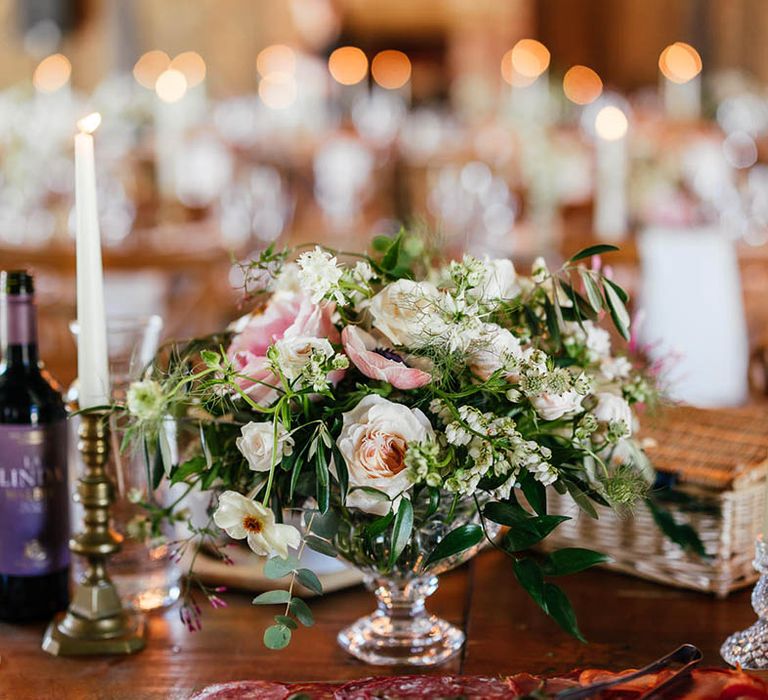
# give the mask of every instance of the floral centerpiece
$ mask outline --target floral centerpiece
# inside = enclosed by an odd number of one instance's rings
[[[209,545],[222,554],[221,536],[242,540],[256,553],[268,557],[264,574],[275,579],[289,577],[289,586],[260,594],[253,603],[282,606],[263,636],[267,647],[284,648],[299,625],[313,624],[308,603],[293,594],[295,582],[321,594],[319,578],[299,560],[305,547],[345,559],[361,569],[380,601],[377,612],[340,633],[339,642],[352,653],[373,663],[438,663],[456,652],[463,642],[462,632],[424,611],[424,598],[436,589],[437,574],[464,561],[486,542],[511,556],[510,572],[541,609],[572,635],[582,638],[566,594],[552,579],[606,561],[599,552],[567,548],[538,559],[527,552],[567,518],[547,512],[547,487],[566,493],[589,515],[595,516],[592,501],[627,509],[646,492],[651,479],[647,463],[632,436],[636,420],[631,406],[653,398],[653,383],[624,356],[611,353],[611,335],[597,324],[602,316],[610,317],[622,337],[630,334],[625,292],[588,261],[614,247],[596,246],[580,252],[554,273],[539,259],[529,277],[518,274],[511,261],[473,258],[439,264],[421,239],[401,233],[395,238],[376,237],[371,255],[344,253],[322,248],[276,251],[272,247],[244,267],[246,289],[256,308],[219,335],[174,345],[127,394],[126,440],[146,447],[152,485],[165,480],[211,494],[208,525],[195,526],[180,550]],[[149,495],[147,527],[156,528],[164,518],[187,519],[182,496],[170,507],[160,507]],[[165,428],[170,420],[189,434],[181,458],[174,461]],[[199,607],[189,598],[181,616],[195,629]],[[222,604],[217,592],[201,586],[214,605]]]

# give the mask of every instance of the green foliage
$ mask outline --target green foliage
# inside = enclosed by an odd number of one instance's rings
[[[598,244],[596,245],[590,246],[579,251],[570,258],[568,262],[576,262],[597,255],[601,255],[605,253],[618,251],[620,249],[616,246],[607,244]]]
[[[273,650],[279,650],[287,647],[291,639],[291,630],[286,624],[276,624],[267,628],[264,633],[263,640],[266,647]]]
[[[424,563],[425,568],[441,560],[462,552],[480,543],[484,536],[483,528],[476,524],[471,523],[459,527],[448,533],[436,546],[429,554]]]
[[[314,618],[312,613],[305,601],[297,597],[291,598],[289,608],[291,613],[298,619],[300,623],[306,627],[311,627],[314,623]]]
[[[290,593],[286,590],[273,590],[262,593],[253,599],[252,603],[258,605],[283,604],[290,602]]]
[[[701,557],[708,557],[704,544],[693,527],[684,523],[678,523],[672,514],[652,498],[647,498],[646,503],[656,524],[668,538],[683,549]]]
[[[587,549],[579,548],[564,548],[553,552],[547,556],[543,564],[543,571],[549,576],[559,576],[571,574],[579,572],[599,564],[606,563],[611,561],[610,557],[602,553]]]
[[[394,521],[392,532],[391,546],[388,564],[389,568],[393,567],[395,563],[409,541],[413,527],[414,517],[413,508],[410,500],[402,497]]]
[[[321,582],[313,571],[305,568],[297,569],[297,578],[302,585],[318,595],[322,595],[323,589]]]

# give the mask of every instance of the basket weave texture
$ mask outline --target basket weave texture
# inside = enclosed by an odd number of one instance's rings
[[[768,471],[768,407],[751,406],[737,409],[708,410],[689,407],[672,407],[647,420],[641,437],[645,440],[647,454],[658,471],[676,475],[677,482],[673,489],[674,499],[663,504],[673,515],[677,522],[690,524],[699,535],[710,557],[705,559],[686,552],[663,535],[645,504],[639,506],[632,517],[621,517],[608,508],[597,506],[599,520],[594,520],[580,510],[568,497],[550,492],[551,511],[571,516],[543,542],[547,550],[579,546],[598,550],[610,555],[614,561],[607,567],[661,583],[713,593],[720,597],[754,582],[758,577],[752,566],[755,538],[762,529],[766,506],[766,475]]]

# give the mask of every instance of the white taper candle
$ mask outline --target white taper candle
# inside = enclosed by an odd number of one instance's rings
[[[77,289],[79,405],[81,409],[104,405],[110,402],[110,389],[100,233],[98,218],[93,131],[100,125],[101,117],[97,112],[78,121],[79,132],[75,137],[75,166]]]

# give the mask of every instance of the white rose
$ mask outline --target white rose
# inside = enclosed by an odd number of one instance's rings
[[[512,260],[506,259],[487,259],[483,262],[486,269],[485,281],[480,288],[481,299],[485,300],[510,299],[516,296],[520,291],[520,287]]]
[[[439,293],[436,287],[430,283],[401,279],[387,286],[372,298],[369,307],[374,326],[379,330],[395,345],[415,345],[424,340],[428,340],[436,319]]]
[[[546,392],[532,398],[531,402],[540,417],[544,420],[556,420],[564,416],[578,412],[582,409],[581,404],[583,396],[572,390],[558,394]]]
[[[271,470],[273,451],[275,449],[275,435],[274,424],[270,421],[264,422],[251,422],[241,428],[241,437],[237,438],[236,443],[237,448],[246,459],[251,470],[261,472]],[[275,464],[279,464],[283,456],[291,455],[294,441],[281,422],[277,424],[277,440]]]
[[[481,379],[486,380],[496,371],[505,366],[511,358],[522,358],[522,352],[519,340],[508,330],[494,324],[485,324],[480,339],[471,350],[467,359],[467,363],[472,373]]]
[[[343,426],[336,444],[346,464],[349,476],[349,492],[346,501],[346,506],[377,515],[386,515],[392,507],[397,508],[401,495],[411,487],[412,483],[405,465],[405,457],[409,443],[422,442],[434,438],[433,429],[426,416],[419,409],[411,409],[401,404],[391,402],[378,395],[368,395],[352,410],[343,414]],[[370,487],[386,494],[391,500],[387,501],[361,490],[352,490],[358,487]]]
[[[277,352],[277,365],[288,380],[293,381],[298,377],[309,362],[314,353],[320,354],[327,358],[334,356],[334,350],[328,339],[314,337],[300,336],[298,337],[289,337],[278,340],[274,345]]]
[[[631,436],[633,424],[633,416],[631,408],[628,403],[624,398],[608,392],[601,392],[596,395],[597,400],[597,404],[593,410],[593,414],[599,423],[606,425],[613,423],[623,422]]]

